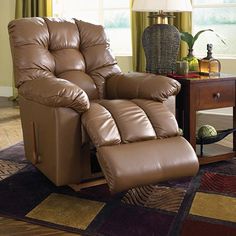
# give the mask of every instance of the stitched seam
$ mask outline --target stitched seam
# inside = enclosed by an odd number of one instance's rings
[[[117,124],[117,122],[113,115],[104,104],[100,104],[99,102],[99,105],[103,106],[109,113],[110,114],[112,119],[113,119],[119,134],[121,142],[121,144],[123,140],[122,139],[121,133]]]
[[[141,106],[140,108],[140,105],[135,102],[133,98],[132,101],[132,102],[138,106],[144,113],[148,119],[156,135],[156,139],[157,137],[158,139],[159,135],[158,136],[154,127],[150,118],[146,112]],[[143,100],[149,100],[147,99],[140,99]]]

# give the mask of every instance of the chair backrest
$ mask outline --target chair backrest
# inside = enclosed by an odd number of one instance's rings
[[[88,95],[90,99],[101,98],[105,96],[104,85],[106,78],[112,75],[121,72],[115,59],[110,50],[109,43],[103,27],[99,25],[95,25],[75,19],[47,18],[34,17],[32,18],[24,18],[11,21],[8,27],[14,67],[15,84],[17,88],[25,81],[40,78],[60,78],[68,80],[81,87]]]

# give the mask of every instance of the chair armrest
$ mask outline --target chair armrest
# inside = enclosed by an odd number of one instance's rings
[[[55,107],[68,107],[73,109],[79,112],[83,112],[89,109],[90,103],[87,95],[81,88],[74,84],[66,80],[57,78],[50,79],[36,79],[27,81],[22,84],[19,88],[19,94],[26,99],[45,105]]]
[[[159,75],[152,74],[148,73],[139,73],[135,73],[119,74],[113,76],[106,81],[106,90],[107,98],[112,99],[135,99],[133,98],[149,99],[162,102],[166,100],[169,96],[176,95],[179,93],[181,86],[179,82],[171,78]]]

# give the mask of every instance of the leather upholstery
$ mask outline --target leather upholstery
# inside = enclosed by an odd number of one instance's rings
[[[163,181],[179,178],[185,176],[190,176],[196,174],[198,170],[198,160],[191,145],[182,137],[177,136],[172,138],[155,140],[146,140],[148,141],[130,143],[122,145],[104,146],[98,148],[98,158],[109,185],[110,191],[113,193],[123,191],[135,186],[153,184]]]
[[[86,129],[93,143],[97,148],[99,161],[104,174],[106,178],[111,192],[113,193],[125,190],[132,187],[148,184],[155,183],[173,178],[192,175],[198,171],[198,160],[190,144],[183,138],[179,136],[178,125],[174,116],[163,103],[150,100],[139,99],[127,100],[119,100],[103,100],[98,103],[91,103],[90,109],[82,114],[82,122]]]
[[[82,170],[80,170],[84,158],[81,158],[82,154],[81,148],[77,148],[81,146],[81,134],[80,115],[75,111],[69,108],[57,107],[51,107],[40,104],[36,102],[30,101],[21,96],[20,97],[20,113],[21,117],[26,158],[34,164],[52,181],[58,185],[64,185],[70,183],[76,183],[80,182],[82,175]]]
[[[70,82],[66,80],[56,78],[52,79],[46,79],[41,79],[31,80],[26,83],[23,83],[19,88],[19,94],[29,100],[37,102],[48,106],[57,107],[69,107],[79,112],[83,112],[89,109],[89,104],[90,106],[89,100],[87,95],[81,88]]]
[[[121,138],[117,127],[115,121],[110,112],[108,112],[106,108],[102,106],[98,103],[91,103],[91,109],[87,112],[83,114],[82,118],[82,122],[92,141],[95,146],[110,145],[120,144],[121,142]]]
[[[178,94],[180,90],[180,85],[177,81],[167,77],[163,76],[158,76],[153,74],[141,73],[131,73],[127,74],[119,74],[112,77],[107,80],[107,88],[106,86],[107,94],[108,99],[130,99],[137,98],[150,99],[163,102],[170,96]]]
[[[34,164],[51,180],[57,185],[78,183],[101,175],[93,169],[92,162],[94,146],[97,147],[98,158],[111,191],[114,192],[121,191],[134,186],[158,182],[169,178],[173,178],[195,174],[198,168],[198,163],[196,155],[186,140],[178,136],[178,126],[174,116],[174,98],[180,89],[180,84],[176,81],[167,77],[143,73],[133,73],[123,74],[110,50],[109,43],[103,27],[74,19],[48,18],[33,17],[14,20],[9,23],[9,32],[14,69],[15,83],[19,91],[20,107],[26,156]]]
[[[82,122],[86,129],[93,143],[96,147],[141,141],[164,138],[171,137],[179,135],[178,125],[174,116],[167,108],[166,106],[161,103],[150,100],[136,99],[131,100],[103,100],[98,103],[91,103],[91,109],[90,109],[82,115]]]
[[[42,18],[37,17],[33,18],[24,18],[10,22],[8,26],[9,30],[14,66],[15,82],[17,89],[25,81],[41,78],[61,78],[61,74],[64,80],[71,80],[71,73],[75,77],[80,78],[82,72],[86,72],[87,76],[85,80],[78,79],[76,85],[85,90],[90,99],[94,99],[98,98],[98,91],[100,96],[103,96],[104,83],[104,78],[120,72],[115,59],[110,50],[108,40],[102,26],[92,24],[77,20],[68,20],[57,18]],[[95,79],[101,76],[103,79]],[[100,88],[97,91],[96,87]],[[102,69],[107,67],[107,69]]]

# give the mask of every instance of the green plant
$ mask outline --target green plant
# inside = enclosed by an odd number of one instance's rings
[[[191,49],[193,49],[193,47],[199,36],[203,33],[207,31],[215,32],[211,29],[204,29],[206,30],[202,30],[196,33],[194,37],[192,34],[191,34],[187,32],[182,32],[180,33],[181,39],[182,40],[188,44],[188,48]],[[224,40],[217,34],[215,33],[218,38],[225,44],[226,44]]]

